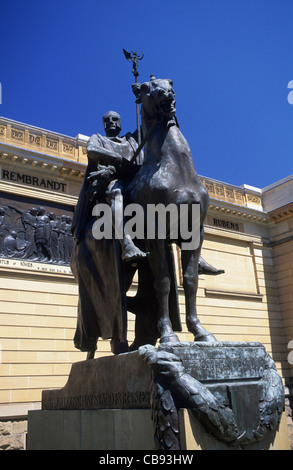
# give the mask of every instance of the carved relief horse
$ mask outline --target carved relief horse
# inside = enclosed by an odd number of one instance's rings
[[[195,341],[216,341],[213,335],[202,326],[197,316],[196,299],[198,283],[198,266],[204,234],[203,224],[208,208],[208,194],[195,169],[190,148],[186,140],[179,129],[176,117],[175,98],[172,81],[168,79],[156,79],[152,76],[149,82],[133,85],[133,90],[141,107],[142,127],[143,135],[149,135],[144,147],[144,160],[143,164],[128,187],[131,200],[141,205],[146,213],[148,204],[175,204],[178,209],[181,204],[187,204],[190,215],[193,204],[200,204],[200,242],[198,248],[191,250],[187,249],[181,250],[181,257],[186,308],[186,322],[188,330],[194,334]],[[170,274],[168,266],[167,255],[168,245],[174,242],[181,247],[182,239],[161,239],[157,238],[148,241],[150,253],[148,259],[152,273],[159,311],[158,327],[160,334],[160,342],[177,342],[178,338],[172,328],[169,312]],[[170,233],[170,227],[166,227],[166,233]]]

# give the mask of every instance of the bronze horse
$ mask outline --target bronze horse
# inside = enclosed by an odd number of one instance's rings
[[[206,216],[209,202],[208,194],[195,169],[190,148],[180,129],[176,118],[175,97],[172,80],[167,79],[157,79],[152,76],[150,81],[142,84],[133,84],[133,91],[137,98],[137,102],[141,104],[142,130],[143,135],[148,137],[144,147],[144,162],[128,187],[128,193],[131,201],[141,205],[146,213],[148,204],[174,204],[178,207],[183,204],[187,204],[190,217],[193,204],[200,204],[200,241],[197,249],[181,249],[181,257],[186,308],[186,322],[188,330],[193,333],[195,341],[216,341],[215,337],[202,326],[197,316],[196,299],[198,284],[198,269],[202,244],[204,237],[204,230],[203,223]],[[170,291],[172,282],[168,257],[170,243],[174,242],[181,247],[183,239],[161,239],[157,238],[148,241],[149,251],[148,263],[152,274],[153,284],[158,304],[158,327],[161,343],[179,341],[177,336],[174,332],[170,318]],[[166,227],[166,234],[170,233],[170,227]]]

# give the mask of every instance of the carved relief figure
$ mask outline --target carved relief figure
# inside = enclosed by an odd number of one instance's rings
[[[38,211],[37,209],[33,207],[27,212],[23,212],[22,215],[22,222],[25,229],[25,238],[28,243],[28,248],[26,254],[26,258],[32,258],[37,260],[38,256],[37,255],[37,249],[35,241],[34,233],[36,228],[37,222],[37,215]]]
[[[48,261],[50,258],[50,251],[48,242],[50,238],[50,221],[49,217],[45,213],[44,207],[39,207],[37,214],[36,220],[35,237],[35,242],[37,247],[38,257],[39,261]]]
[[[66,222],[64,229],[64,256],[65,264],[69,264],[70,263],[74,242],[72,235],[71,229],[72,225],[72,217],[68,216],[67,215],[65,220]]]
[[[49,213],[50,225],[50,251],[51,261],[54,263],[58,263],[59,259],[58,242],[59,233],[60,233],[58,220],[56,219],[56,215],[54,212],[50,212],[52,213]]]
[[[16,231],[12,231],[11,234],[6,236],[4,240],[4,256],[10,258],[22,258],[27,246],[27,243],[23,240],[19,238],[18,239],[18,235]]]
[[[4,233],[2,229],[3,225],[4,227],[5,217],[5,209],[2,207],[0,207],[0,257],[3,252],[4,246]]]
[[[59,229],[58,248],[59,264],[65,264],[65,232],[66,220],[66,216],[64,215],[62,215],[59,224]]]

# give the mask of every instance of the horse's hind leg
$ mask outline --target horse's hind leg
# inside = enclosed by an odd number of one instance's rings
[[[166,245],[164,240],[149,240],[150,253],[148,261],[149,261],[153,276],[154,290],[155,290],[158,303],[158,329],[160,333],[160,343],[173,342],[180,342],[173,330],[169,315],[169,296],[171,284],[166,253]]]
[[[196,301],[198,282],[198,264],[200,249],[192,251],[186,250],[181,250],[181,256],[183,276],[183,285],[185,294],[186,310],[186,322],[188,330],[189,331],[194,334],[194,341],[207,341],[212,342],[216,341],[215,337],[202,326],[198,318],[197,313]]]

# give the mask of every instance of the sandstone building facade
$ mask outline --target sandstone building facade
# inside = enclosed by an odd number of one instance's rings
[[[0,436],[0,447],[7,448],[13,424],[26,419],[28,410],[39,409],[42,389],[64,387],[72,363],[85,359],[85,354],[75,349],[73,343],[77,313],[78,289],[65,254],[72,241],[69,234],[70,224],[83,179],[87,162],[86,153],[87,136],[79,135],[74,138],[0,117],[0,355],[0,421],[7,432]],[[202,324],[221,341],[257,341],[262,342],[276,363],[289,397],[293,373],[288,346],[293,337],[293,175],[266,188],[260,189],[244,185],[240,187],[203,177],[202,180],[210,195],[210,206],[205,225],[203,256],[212,265],[225,270],[221,276],[200,276],[198,296],[198,310]],[[30,218],[34,209],[44,208],[43,214],[61,226],[55,246],[56,257],[49,263],[39,241],[38,247],[29,244]],[[185,326],[184,307],[180,259],[175,249],[183,330],[179,336],[182,341],[193,341]],[[110,353],[109,341],[99,341],[96,357]],[[129,313],[129,342],[134,338],[134,317]],[[135,294],[135,282],[130,293]]]

